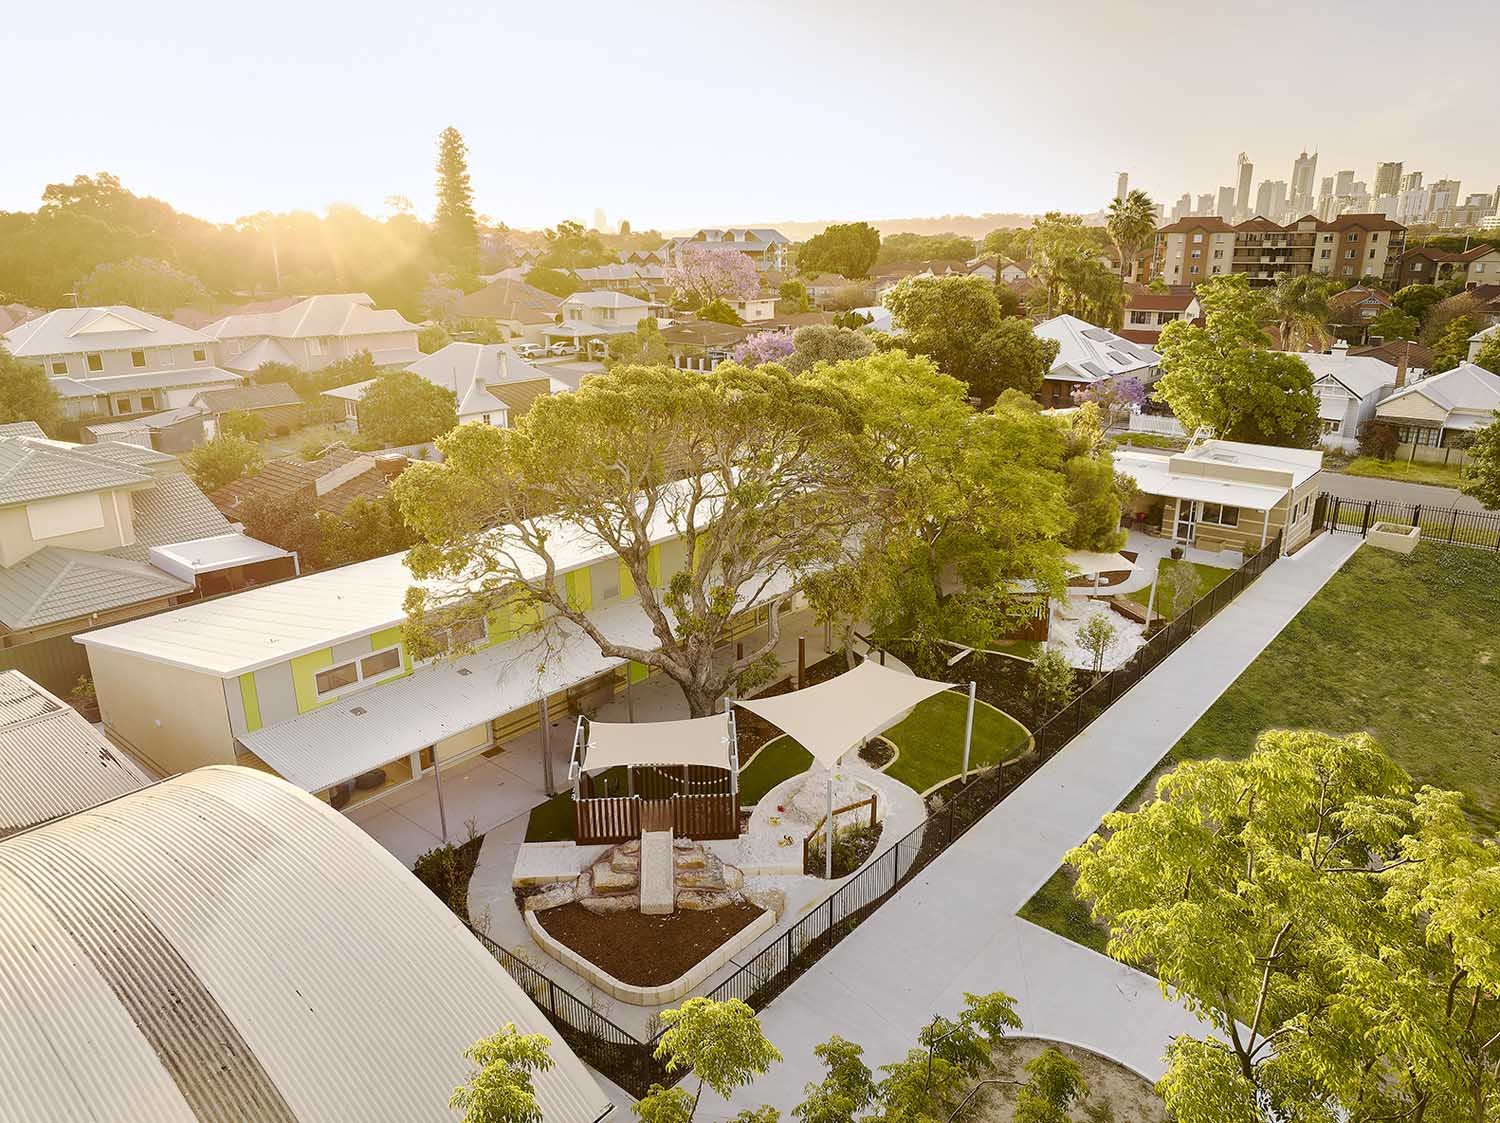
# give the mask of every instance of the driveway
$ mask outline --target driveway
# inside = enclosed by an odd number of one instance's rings
[[[1016,911],[1059,866],[1063,853],[1087,837],[1355,551],[1356,536],[1325,535],[1295,556],[1280,560],[1244,593],[793,985],[762,1013],[762,1025],[787,1059],[728,1103],[704,1103],[699,1118],[722,1122],[742,1108],[768,1102],[785,1112],[798,1102],[804,1085],[822,1077],[811,1048],[835,1033],[862,1044],[872,1069],[901,1057],[933,1015],[960,1009],[964,992],[1007,991],[1017,998],[1027,1033],[1078,1044],[1105,1054],[1153,1080],[1162,1074],[1165,1048],[1174,1035],[1203,1030],[1184,1009],[1163,999],[1153,979],[1017,918]]]
[[[1353,476],[1325,471],[1321,477],[1324,491],[1347,499],[1362,500],[1388,500],[1410,504],[1418,504],[1471,511],[1486,511],[1485,507],[1475,499],[1465,495],[1453,488],[1368,477]]]

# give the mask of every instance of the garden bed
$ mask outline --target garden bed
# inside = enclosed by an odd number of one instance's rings
[[[467,903],[468,889],[483,843],[483,836],[475,836],[458,845],[449,844],[426,852],[417,859],[413,867],[413,874],[468,925],[470,920]]]
[[[897,757],[897,751],[891,743],[881,736],[866,743],[859,751],[858,755],[861,761],[872,768],[882,769]]]
[[[834,846],[833,877],[837,879],[845,877],[857,871],[876,850],[883,830],[883,823],[877,822],[873,827],[867,824],[839,830]],[[820,834],[808,847],[804,871],[807,876],[824,877],[825,859],[822,847],[824,836]]]
[[[746,901],[711,910],[680,909],[668,915],[646,915],[632,909],[608,914],[595,914],[575,902],[533,914],[548,934],[620,982],[636,986],[660,986],[676,981],[761,916],[764,910]]]
[[[1095,1120],[1115,1120],[1119,1123],[1164,1123],[1167,1117],[1165,1106],[1149,1080],[1100,1054],[1074,1046],[1035,1038],[1018,1037],[1008,1039],[995,1050],[991,1077],[1025,1082],[1028,1077],[1023,1066],[1049,1048],[1056,1048],[1077,1065],[1089,1091],[1088,1097],[1074,1108],[1072,1118]],[[1015,1118],[1016,1087],[998,1085],[983,1093],[976,1112],[970,1116],[974,1123],[1011,1123]]]

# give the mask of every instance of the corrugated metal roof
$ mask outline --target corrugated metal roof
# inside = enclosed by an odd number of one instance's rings
[[[89,807],[144,786],[150,781],[134,763],[122,755],[80,714],[16,670],[0,672],[0,836]]]
[[[5,1110],[18,1119],[135,1123],[247,1120],[453,1120],[447,1096],[470,1073],[462,1049],[508,1023],[549,1036],[555,1067],[535,1079],[546,1123],[590,1123],[609,1111],[609,1100],[526,995],[445,906],[353,822],[273,776],[238,767],[203,768],[0,842],[0,1058]]]

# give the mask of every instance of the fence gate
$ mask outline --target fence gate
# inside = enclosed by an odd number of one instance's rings
[[[1500,513],[1405,503],[1392,500],[1355,500],[1322,493],[1315,502],[1313,527],[1335,532],[1346,532],[1367,536],[1371,527],[1380,522],[1419,527],[1423,541],[1500,550]]]

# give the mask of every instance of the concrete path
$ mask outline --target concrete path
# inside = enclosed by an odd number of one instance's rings
[[[1324,491],[1349,499],[1360,500],[1387,500],[1401,503],[1433,506],[1480,512],[1487,510],[1478,500],[1464,495],[1455,488],[1370,477],[1354,476],[1325,471],[1321,478]]]
[[[1002,989],[1016,996],[1028,1032],[1092,1048],[1153,1079],[1161,1075],[1164,1050],[1174,1034],[1202,1031],[1187,1012],[1161,998],[1155,980],[1016,918],[1015,912],[1056,869],[1064,852],[1087,837],[1340,567],[1359,545],[1355,536],[1329,535],[1272,566],[1253,586],[1015,792],[764,1011],[762,1025],[787,1059],[725,1106],[720,1100],[699,1109],[700,1119],[723,1122],[741,1108],[767,1102],[786,1112],[799,1101],[803,1085],[822,1076],[811,1048],[836,1033],[863,1044],[872,1069],[903,1055],[933,1013],[954,1013],[965,993]]]

